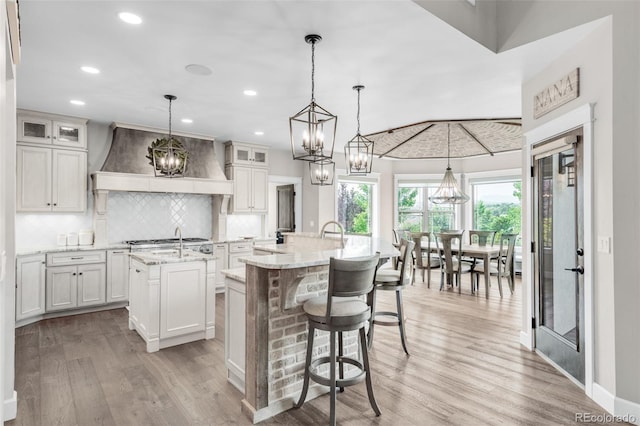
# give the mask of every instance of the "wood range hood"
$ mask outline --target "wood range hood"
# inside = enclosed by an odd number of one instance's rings
[[[107,202],[109,191],[165,193],[177,193],[211,195],[214,213],[213,222],[214,238],[219,239],[225,237],[227,207],[230,197],[233,193],[233,181],[227,179],[216,157],[213,138],[172,132],[172,136],[181,142],[189,154],[185,176],[177,178],[156,177],[149,162],[147,149],[154,140],[169,136],[160,130],[134,125],[114,123],[110,126],[113,131],[113,138],[109,152],[101,170],[91,174],[94,199],[93,223],[95,235],[95,244],[106,244],[108,224],[107,219]]]

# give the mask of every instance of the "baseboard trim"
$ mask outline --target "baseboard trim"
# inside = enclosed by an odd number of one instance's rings
[[[606,389],[594,381],[592,389],[592,399],[609,413],[614,415],[615,409],[615,396]]]
[[[533,350],[533,346],[531,336],[526,332],[521,330],[520,335],[520,344],[530,350]]]
[[[17,414],[17,392],[14,390],[11,398],[4,401],[4,421],[12,420],[16,418]]]
[[[640,404],[635,402],[629,401],[621,398],[615,397],[615,410],[614,414],[623,420],[627,422],[631,423],[635,425],[640,425]]]
[[[636,425],[640,425],[640,404],[617,397],[597,383],[593,383],[593,400],[615,418],[609,421],[616,421],[621,420]],[[604,419],[608,421],[610,419]]]

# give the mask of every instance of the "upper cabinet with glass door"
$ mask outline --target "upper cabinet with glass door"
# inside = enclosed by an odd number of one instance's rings
[[[264,146],[229,141],[225,143],[225,165],[246,165],[254,167],[268,167],[268,148]]]
[[[83,119],[58,116],[51,114],[18,110],[18,128],[17,130],[18,142],[27,143],[44,144],[72,148],[83,149],[87,149],[86,125],[87,120]]]

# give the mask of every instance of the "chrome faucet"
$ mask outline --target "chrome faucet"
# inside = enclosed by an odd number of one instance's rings
[[[179,236],[179,258],[183,258],[183,243],[181,230],[180,226],[177,226],[176,230],[175,228],[174,236]]]
[[[341,246],[343,249],[345,245],[344,242],[344,229],[342,225],[339,222],[335,221],[328,221],[322,226],[320,234],[322,239],[325,239],[326,233],[325,229],[328,225],[333,224],[335,225],[339,228],[340,232]],[[335,233],[337,232],[333,232],[329,231],[329,233]]]

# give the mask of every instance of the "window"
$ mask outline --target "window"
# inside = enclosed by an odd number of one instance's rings
[[[337,220],[344,228],[345,234],[353,234],[374,236],[378,234],[377,229],[377,219],[376,214],[378,179],[375,177],[360,177],[356,178],[347,176],[338,176],[336,188],[336,216]]]
[[[454,229],[456,226],[456,210],[454,205],[440,205],[434,204],[429,201],[429,196],[435,193],[440,182],[408,183],[399,182],[397,186],[397,228],[409,230],[413,232],[420,232],[424,231],[437,232],[443,229]]]
[[[473,206],[472,218],[473,220],[473,229],[480,230],[495,230],[498,234],[505,233],[521,233],[521,180],[513,178],[504,178],[506,179],[487,181],[471,181]],[[521,240],[519,237],[516,245],[521,245]]]

